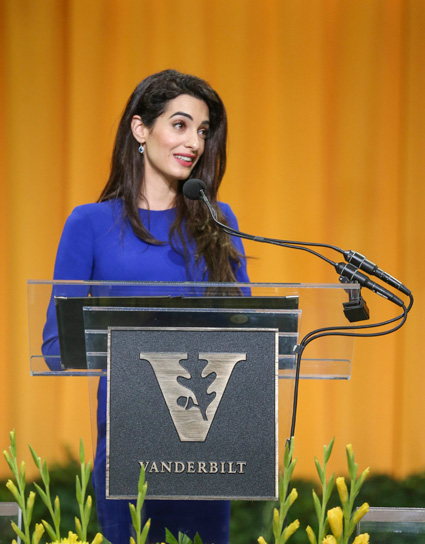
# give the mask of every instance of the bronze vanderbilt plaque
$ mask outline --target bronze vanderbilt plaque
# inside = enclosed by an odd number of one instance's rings
[[[273,329],[168,328],[131,328],[111,327],[108,332],[108,403],[107,426],[107,497],[133,499],[137,494],[137,484],[141,465],[145,467],[149,498],[250,499],[274,499],[277,495],[278,468],[277,433],[277,356],[278,332]]]

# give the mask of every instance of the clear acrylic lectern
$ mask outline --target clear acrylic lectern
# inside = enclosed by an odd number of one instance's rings
[[[88,335],[84,338],[88,348],[88,365],[78,362],[74,365],[69,361],[62,365],[59,346],[53,347],[47,357],[46,342],[43,343],[43,332],[46,322],[46,313],[51,297],[55,297],[57,306],[63,299],[73,299],[81,312],[105,311],[105,307],[128,307],[142,311],[152,311],[153,306],[147,307],[137,299],[173,299],[177,301],[187,298],[194,300],[202,298],[233,297],[257,298],[264,304],[251,307],[242,304],[243,311],[239,319],[248,323],[258,321],[263,314],[272,308],[277,321],[283,323],[285,315],[296,316],[297,327],[287,331],[279,330],[281,349],[279,355],[279,379],[294,378],[295,366],[294,346],[308,333],[318,328],[349,325],[343,310],[343,304],[360,292],[359,284],[240,284],[132,282],[37,281],[32,279],[28,283],[28,296],[30,371],[33,376],[106,375],[105,365],[90,364],[95,358],[105,356],[106,350],[90,349],[91,344],[102,334],[98,329],[95,340]],[[310,344],[305,352],[301,367],[301,379],[350,379],[353,350],[353,337],[329,337],[320,339]],[[234,312],[231,316],[233,326],[246,326],[239,321],[236,310],[241,309],[241,305],[221,309],[224,313]],[[202,322],[208,322],[208,311],[213,321],[217,306],[207,307],[196,309],[203,314]],[[270,302],[277,299],[297,300],[296,307],[278,307]],[[170,307],[159,306],[156,310],[163,313],[170,312]],[[184,312],[186,307],[177,308],[174,312]],[[78,302],[89,296],[87,304]],[[102,335],[106,335],[106,325]],[[85,322],[82,314],[81,323]]]
[[[88,376],[94,449],[97,425],[95,420],[98,384],[107,376],[106,438],[107,458],[107,489],[112,489],[110,497],[133,498],[139,462],[148,454],[147,469],[151,498],[222,498],[260,500],[277,498],[279,428],[282,440],[289,436],[296,374],[297,347],[304,336],[318,328],[347,326],[346,305],[359,298],[359,284],[255,284],[131,282],[29,281],[28,286],[30,353],[30,369],[33,376]],[[322,338],[310,344],[303,355],[300,377],[314,379],[350,379],[354,337],[335,336]],[[162,467],[170,479],[173,466],[178,471],[187,465],[187,477],[178,485],[165,483]],[[207,482],[220,478],[203,497],[198,494],[206,482],[196,472],[216,471]],[[258,479],[266,484],[258,496]],[[173,459],[164,461],[163,456],[174,451]],[[190,452],[186,465],[180,452]],[[134,455],[123,466],[120,461],[127,455]],[[167,444],[167,450],[161,453],[161,444]],[[239,469],[238,479],[231,479]],[[162,458],[152,462],[156,454]],[[128,422],[131,413],[135,419]]]

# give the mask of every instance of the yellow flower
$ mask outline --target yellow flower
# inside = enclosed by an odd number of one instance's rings
[[[92,543],[90,544],[100,544],[103,540],[103,535],[101,533],[97,533],[92,541]]]
[[[310,526],[307,526],[306,530],[307,534],[310,544],[316,544],[317,542],[316,537],[314,532]]]
[[[333,535],[328,535],[323,539],[322,544],[337,544],[337,541]]]
[[[257,540],[258,543],[261,544],[267,544],[267,543],[263,537],[261,535]]]
[[[32,490],[29,494],[27,501],[27,507],[29,511],[32,511],[34,505],[35,499],[35,492],[33,491]]]
[[[345,481],[346,480],[342,477],[338,477],[336,480],[336,484],[339,496],[342,504],[346,503],[348,499],[348,490]]]
[[[337,539],[341,536],[343,528],[343,513],[341,507],[335,507],[337,508],[330,509],[327,514],[329,524],[333,534]]]
[[[279,525],[280,520],[280,516],[279,511],[277,508],[274,508],[273,513],[273,533],[276,535],[278,532],[280,535],[281,528]]]
[[[78,540],[78,535],[70,531],[69,530],[68,537],[66,538],[62,538],[59,543],[59,541],[55,541],[50,544],[88,544],[87,542],[83,542]]]
[[[362,517],[369,511],[369,507],[368,503],[363,503],[354,514],[352,519],[352,523],[355,525],[359,522]]]
[[[289,495],[289,506],[290,506],[294,503],[298,496],[297,490],[294,487],[291,491],[291,493]]]
[[[348,444],[346,447],[347,451],[351,456],[353,455],[353,451],[352,444]]]
[[[367,467],[362,473],[360,477],[360,484],[361,486],[368,475],[370,471],[370,467]]]
[[[75,520],[75,524],[77,531],[78,532],[82,531],[82,528],[81,523],[78,517],[75,517],[74,520]]]
[[[353,544],[369,544],[369,535],[368,533],[364,533],[359,535],[358,535],[353,542]]]
[[[282,534],[283,538],[283,543],[284,543],[289,539],[291,535],[297,531],[300,525],[300,523],[298,519],[297,519],[285,528]]]
[[[307,525],[307,527],[305,531],[306,532],[308,537],[308,542],[309,540],[310,544],[317,544],[316,535],[315,536],[313,529],[309,526],[311,525]]]
[[[22,498],[19,493],[18,489],[12,480],[9,479],[6,484],[7,489],[11,492],[15,499],[18,504],[23,511],[24,508],[24,503]]]
[[[45,531],[44,526],[40,523],[39,523],[35,525],[35,529],[33,535],[32,544],[38,544],[41,538],[41,537]]]

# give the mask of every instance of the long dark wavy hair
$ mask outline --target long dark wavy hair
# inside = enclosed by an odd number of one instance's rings
[[[206,183],[208,198],[216,210],[219,221],[227,222],[217,204],[217,192],[224,174],[226,165],[227,117],[223,103],[217,93],[202,79],[172,70],[165,70],[148,77],[139,83],[129,99],[118,128],[113,152],[110,176],[98,200],[99,202],[112,199],[121,198],[124,203],[124,220],[128,220],[137,236],[142,240],[151,244],[160,244],[144,226],[139,216],[138,203],[143,190],[144,178],[144,156],[138,152],[139,143],[135,139],[131,130],[131,121],[135,115],[140,116],[145,126],[151,128],[157,119],[165,110],[169,102],[180,95],[185,94],[204,101],[209,109],[210,125],[209,132],[204,151],[189,177],[201,179]],[[176,218],[170,230],[170,242],[175,249],[177,245],[183,248],[186,258],[189,254],[184,230],[188,240],[193,240],[196,245],[195,261],[204,258],[209,281],[218,282],[235,282],[235,270],[240,264],[241,256],[230,241],[229,236],[218,229],[211,219],[205,205],[200,201],[187,200],[183,195],[181,181],[176,198]],[[181,243],[176,245],[178,239]]]

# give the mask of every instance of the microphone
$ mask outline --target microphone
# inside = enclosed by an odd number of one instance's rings
[[[192,200],[203,200],[210,212],[215,223],[228,234],[256,241],[278,245],[294,249],[304,250],[310,252],[334,266],[335,270],[340,274],[341,278],[346,278],[358,283],[399,306],[404,307],[403,301],[384,287],[374,282],[367,276],[358,271],[359,267],[387,282],[407,295],[410,295],[410,291],[394,278],[380,269],[375,265],[359,253],[352,251],[344,251],[334,246],[322,244],[307,243],[273,239],[251,235],[233,229],[219,222],[215,210],[211,205],[206,195],[206,184],[202,180],[193,178],[186,181],[183,186],[183,194],[188,198]],[[329,247],[338,251],[343,254],[348,263],[336,263],[316,252],[307,248],[301,246],[308,245]]]
[[[408,296],[411,294],[410,290],[406,287],[398,280],[389,274],[382,270],[375,264],[367,259],[366,257],[359,253],[351,250],[349,251],[344,251],[343,254],[345,259],[347,263],[351,263],[356,267],[367,272],[369,274],[373,275],[377,277],[386,283],[399,290]]]
[[[343,255],[346,262],[352,264],[356,267],[376,277],[400,291],[406,295],[411,296],[411,291],[398,280],[380,268],[361,254],[352,250],[343,250],[335,246],[327,244],[301,242],[297,241],[280,240],[282,244],[301,246],[312,246],[328,248],[338,252]],[[202,199],[205,203],[213,216],[214,220],[216,220],[215,212],[211,206],[205,194],[206,190],[206,185],[202,180],[196,179],[191,179],[186,181],[183,187],[183,193],[190,199],[195,200]],[[258,241],[266,241],[261,237],[253,236],[249,238]]]
[[[354,264],[341,262],[335,264],[335,270],[339,273],[342,278],[347,278],[353,282],[357,282],[361,285],[371,290],[377,294],[399,306],[404,307],[403,301],[382,286],[373,281],[367,276],[359,271]]]
[[[205,193],[207,188],[205,183],[201,180],[197,179],[189,179],[184,183],[183,188],[183,192],[185,196],[191,200],[199,200],[201,197],[201,189]]]

